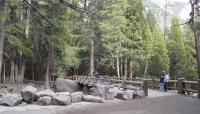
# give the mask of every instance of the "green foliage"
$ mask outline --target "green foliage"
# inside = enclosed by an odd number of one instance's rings
[[[176,76],[180,77],[184,75],[183,74],[182,71],[183,73],[186,63],[186,49],[183,35],[180,28],[179,22],[177,18],[178,17],[173,17],[172,22],[172,26],[169,34],[168,49],[169,54],[170,58],[170,68],[171,76],[175,78]]]
[[[196,57],[195,42],[194,33],[188,25],[185,25],[184,28],[184,32],[183,30],[185,44],[186,50],[186,56],[185,67],[183,71],[182,70],[182,75],[188,79],[192,79],[197,78],[198,74],[197,69],[197,61]]]
[[[153,40],[153,54],[151,59],[150,70],[151,71],[153,75],[159,75],[159,74],[162,70],[169,71],[169,61],[167,53],[168,52],[166,48],[165,47],[163,36],[159,28],[158,27],[154,27],[153,30],[152,34]]]
[[[153,41],[152,46],[152,53],[151,51],[152,56],[150,60],[150,65],[149,65],[150,67],[149,72],[154,76],[160,75],[159,74],[162,70],[169,71],[169,63],[168,52],[165,46],[165,41],[164,41],[162,33],[159,27],[157,26],[155,17],[152,11],[151,10],[147,12],[146,19],[150,29],[152,36]]]
[[[28,24],[29,28],[29,38],[26,38],[25,29],[26,29],[27,9],[22,4],[16,3],[22,0],[11,0],[11,2],[7,2],[6,11],[0,13],[0,20],[5,16],[6,22],[5,32],[6,34],[4,52],[4,58],[6,62],[6,66],[10,66],[11,61],[16,60],[18,63],[19,55],[22,54],[22,58],[26,61],[26,74],[33,76],[27,78],[32,78],[43,79],[48,63],[50,64],[50,72],[59,76],[71,75],[75,73],[84,74],[88,74],[89,69],[90,47],[91,38],[94,38],[95,61],[94,62],[95,69],[100,70],[102,74],[116,75],[117,63],[117,59],[120,58],[118,66],[121,66],[124,71],[120,72],[122,76],[125,71],[125,66],[133,70],[138,76],[142,76],[145,70],[145,66],[149,66],[146,71],[152,75],[158,75],[163,70],[170,71],[170,75],[175,78],[176,76],[179,77],[195,78],[197,75],[196,54],[194,40],[194,35],[189,27],[185,27],[183,34],[179,25],[178,19],[174,16],[172,23],[166,48],[162,32],[158,26],[153,12],[150,9],[148,12],[144,12],[142,0],[87,0],[86,9],[95,12],[96,16],[82,12],[78,12],[64,5],[58,0],[48,0],[32,1],[32,5],[55,26],[53,26],[46,21],[39,15],[31,10]],[[80,7],[84,6],[84,0],[65,0],[68,2]],[[125,64],[125,60],[127,60],[127,64]]]

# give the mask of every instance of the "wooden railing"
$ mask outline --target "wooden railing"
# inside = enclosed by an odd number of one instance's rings
[[[133,90],[144,90],[145,97],[146,96],[148,96],[148,88],[147,81],[149,80],[143,79],[145,80],[141,79],[138,80],[134,79],[124,79],[120,77],[121,78],[115,77],[105,76],[101,76],[100,80],[93,77],[87,76],[69,76],[71,77],[67,77],[67,79],[75,80],[76,81],[83,84],[88,85],[93,85],[97,80],[101,82],[102,83],[107,84],[111,84],[115,86],[123,88],[124,90],[128,89]]]
[[[121,88],[125,89],[129,89],[134,90],[143,89],[145,93],[146,96],[148,96],[148,88],[155,89],[159,89],[159,79],[152,78],[152,79],[135,78],[131,79],[123,79],[121,76],[120,78],[116,77],[104,76],[100,76],[102,77],[98,80],[102,83],[108,84],[112,84],[115,86],[121,87]],[[192,93],[197,93],[199,98],[200,98],[200,80],[196,81],[188,81],[182,78],[177,79],[179,80],[169,80],[167,88],[171,90],[177,90],[179,94],[183,94],[191,92]],[[89,85],[94,83],[97,81],[94,77],[86,76],[68,76],[67,79],[76,80],[74,81],[80,82],[86,85]],[[43,81],[36,81],[39,83],[43,83]],[[53,85],[53,83],[52,81],[50,85]],[[28,80],[29,83],[31,81],[29,80]],[[27,80],[25,81],[26,82],[28,81]],[[35,82],[34,80],[33,82]]]
[[[145,95],[148,96],[148,88],[155,89],[159,89],[159,82],[160,80],[155,78],[149,79],[138,78],[128,79],[123,79],[121,76],[120,78],[116,77],[105,76],[101,76],[101,77],[100,81],[105,82],[109,84],[114,84],[115,86],[119,86],[125,89],[143,89],[145,91]],[[176,80],[169,80],[167,88],[171,90],[177,90],[179,94],[183,94],[191,92],[193,93],[197,93],[199,98],[200,98],[200,80],[194,81],[188,81],[183,78],[180,78]],[[78,77],[81,78],[86,77],[88,76],[79,77],[81,76],[74,76],[72,77],[68,77],[71,79],[75,79],[75,81]],[[90,78],[91,80],[91,77]],[[117,85],[118,84],[120,85]],[[137,88],[134,88],[135,87]]]
[[[188,81],[183,78],[180,78],[176,80],[169,80],[168,84],[167,89],[173,90],[177,90],[179,94],[183,94],[191,92],[192,93],[197,93],[199,98],[200,98],[200,82],[199,80],[195,81]],[[148,84],[149,86],[147,87],[154,89],[159,89],[159,84],[160,82],[159,81],[161,80],[153,78],[151,79],[147,79],[149,84]]]

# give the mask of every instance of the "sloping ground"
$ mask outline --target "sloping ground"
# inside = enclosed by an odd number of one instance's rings
[[[1,113],[0,114],[200,114],[200,99],[190,97],[176,94],[174,93],[163,93],[153,90],[149,90],[149,96],[143,99],[135,99],[131,101],[124,101],[118,100],[110,101],[106,101],[106,103],[99,104],[97,103],[76,103],[70,106],[64,107],[53,107],[51,108],[47,107],[43,107],[39,109],[34,110],[30,108],[23,111],[19,111],[13,110],[12,112],[11,108],[7,111],[5,111]],[[2,109],[0,106],[0,110]]]

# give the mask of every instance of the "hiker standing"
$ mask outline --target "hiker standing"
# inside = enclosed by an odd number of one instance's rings
[[[169,80],[169,74],[167,72],[166,75],[164,77],[164,91],[167,92],[167,87]]]
[[[160,76],[160,91],[163,92],[164,90],[164,82],[165,72],[163,70]]]

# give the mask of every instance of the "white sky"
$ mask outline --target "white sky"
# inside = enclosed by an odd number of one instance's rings
[[[170,3],[175,1],[180,2],[188,3],[188,6],[185,6],[184,8],[178,16],[182,19],[185,20],[189,18],[189,14],[191,9],[190,10],[190,5],[189,1],[191,0],[168,0],[169,3],[170,1]],[[165,3],[167,1],[163,0],[151,0],[155,2],[153,3],[155,3],[160,6],[160,7],[164,9]]]
[[[167,0],[169,1],[173,1],[184,2],[189,3],[189,0]],[[165,0],[163,0],[163,1],[164,1]]]

